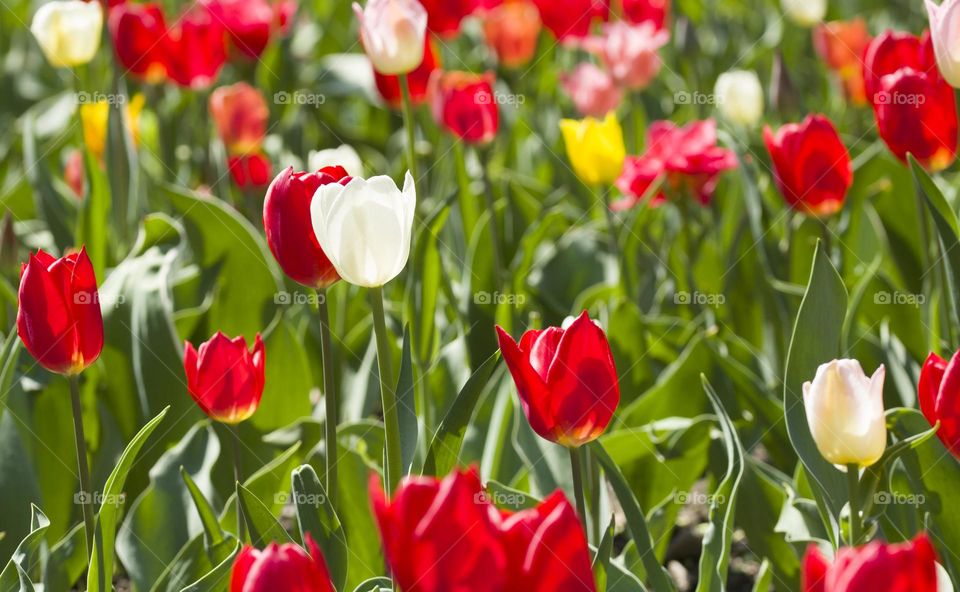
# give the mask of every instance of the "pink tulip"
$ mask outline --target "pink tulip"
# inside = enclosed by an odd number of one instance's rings
[[[612,77],[602,69],[591,63],[582,63],[574,69],[572,73],[561,77],[561,83],[577,109],[582,115],[599,118],[617,109],[623,98],[623,92]]]
[[[669,41],[669,33],[665,30],[658,30],[653,21],[645,21],[635,26],[623,21],[618,21],[605,26],[603,36],[587,38],[582,44],[584,48],[599,56],[615,81],[622,86],[632,89],[641,89],[647,86],[660,70],[662,63],[657,51]]]
[[[386,75],[406,74],[416,69],[423,62],[428,15],[422,4],[417,0],[369,0],[365,8],[354,2],[353,7],[360,23],[361,39],[366,53],[378,73]]]

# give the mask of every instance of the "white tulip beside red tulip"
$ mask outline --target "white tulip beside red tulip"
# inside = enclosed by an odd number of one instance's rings
[[[385,75],[397,75],[410,73],[423,62],[428,16],[427,12],[418,0],[369,0],[365,8],[354,2],[353,8],[360,22],[360,31],[364,49],[374,68],[379,73]]]
[[[357,152],[352,146],[344,144],[336,148],[327,149],[316,151],[311,151],[308,158],[310,170],[318,171],[331,166],[342,166],[350,177],[363,177],[365,173],[363,163],[361,158]]]
[[[47,60],[53,67],[71,67],[85,64],[92,60],[100,45],[103,22],[103,10],[99,2],[86,2],[79,0],[54,0],[39,7],[31,24],[31,30]]]
[[[945,0],[942,4],[938,5],[931,0],[925,0],[929,19],[930,34],[939,71],[945,80],[953,87],[960,87],[960,0]]]

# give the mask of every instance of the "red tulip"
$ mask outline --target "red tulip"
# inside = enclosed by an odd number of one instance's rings
[[[904,162],[909,152],[928,170],[937,171],[949,166],[955,158],[957,146],[958,122],[953,88],[939,74],[928,32],[922,39],[906,33],[887,31],[872,41],[868,47],[865,56],[864,80],[868,98],[872,104],[880,135],[894,155]]]
[[[209,99],[209,108],[219,135],[230,153],[235,154],[248,154],[259,150],[266,135],[269,116],[269,108],[262,94],[246,82],[240,82],[227,86],[221,86],[212,92]]]
[[[226,52],[224,28],[221,22],[205,8],[199,6],[190,10],[179,18],[176,25],[167,32],[169,54],[167,55],[169,76],[180,85],[193,88],[205,88],[214,82],[226,60]]]
[[[97,360],[103,348],[103,325],[96,279],[92,264],[83,247],[79,252],[57,259],[41,250],[30,256],[29,263],[22,264],[17,321],[18,334],[26,348],[39,364],[50,371],[67,375],[77,374]]]
[[[635,23],[640,23],[646,21],[652,22],[659,29],[663,29],[666,23],[667,17],[669,12],[670,4],[669,0],[622,0],[622,9],[625,20]]]
[[[737,167],[736,155],[730,150],[717,146],[716,125],[713,119],[692,122],[680,129],[668,121],[656,121],[648,128],[647,151],[641,156],[628,156],[623,171],[616,185],[625,195],[624,199],[612,204],[612,208],[618,210],[627,209],[636,205],[656,179],[663,178],[665,183],[650,204],[656,205],[666,200],[668,194],[691,193],[703,204],[709,204],[721,172]]]
[[[224,27],[228,35],[232,52],[251,60],[255,60],[262,54],[269,42],[271,34],[278,23],[278,19],[274,12],[274,8],[265,0],[208,0],[205,4],[207,8]]]
[[[538,39],[542,26],[539,10],[530,0],[516,0],[501,4],[483,13],[484,31],[487,43],[501,64],[507,68],[516,68],[528,63],[535,56]]]
[[[166,56],[168,52],[167,43],[167,28],[162,10],[158,4],[151,2],[145,3],[127,3],[119,4],[110,10],[108,23],[116,55],[119,62],[128,72],[139,78],[155,83],[164,80],[168,74]]]
[[[764,140],[771,157],[778,187],[789,205],[795,209],[819,216],[825,216],[835,213],[841,209],[847,192],[852,183],[852,173],[850,157],[833,124],[824,115],[810,115],[800,124],[788,124],[783,126],[774,134],[768,126],[764,130]]]
[[[441,480],[425,477],[407,477],[399,485],[392,500],[387,500],[375,475],[370,482],[370,496],[381,536],[388,565],[399,588],[405,592],[441,592],[446,591],[501,592],[509,582],[504,572],[508,560],[498,537],[496,512],[483,495],[483,490],[475,470],[455,471]]]
[[[609,345],[603,330],[591,321],[585,311],[568,327],[526,331],[518,344],[501,328],[497,327],[501,351],[516,384],[522,407],[533,430],[543,438],[570,447],[579,446],[597,438],[606,429],[620,400],[618,378]]]
[[[464,72],[445,72],[437,70],[431,78],[428,88],[428,93],[432,98],[432,109],[435,120],[456,136],[471,144],[486,144],[495,138],[499,124],[499,113],[493,89],[494,77],[492,73],[477,75]]]
[[[408,79],[411,101],[415,105],[427,101],[429,82],[433,73],[439,66],[439,60],[428,35],[426,39],[423,61],[420,66],[408,74]],[[402,104],[402,97],[400,84],[398,76],[381,74],[374,69],[375,81],[378,91],[386,103],[392,108],[399,109]]]
[[[473,11],[474,3],[470,0],[420,0],[428,15],[428,30],[440,36],[449,38],[455,36],[459,33],[461,21]]]
[[[265,550],[259,550],[246,545],[236,559],[232,568],[230,584],[230,592],[271,592],[281,590],[288,592],[335,592],[324,557],[309,532],[304,538],[309,554],[300,546],[292,543],[280,545],[272,541]]]
[[[264,187],[270,182],[270,178],[272,165],[267,156],[262,153],[255,153],[228,157],[228,169],[236,185],[241,188],[253,188]]]
[[[918,388],[918,398],[921,411],[932,426],[939,421],[940,425],[937,435],[954,456],[960,459],[960,352],[956,352],[948,362],[933,352],[929,355],[922,368]]]
[[[896,544],[888,544],[878,540],[857,548],[841,548],[832,564],[827,561],[815,545],[809,546],[804,557],[801,592],[937,592],[936,569],[936,554],[926,534],[920,534],[912,541]]]
[[[313,228],[310,208],[313,197],[319,187],[331,183],[347,184],[351,179],[341,166],[323,168],[315,173],[293,172],[293,167],[288,167],[274,179],[267,190],[264,205],[263,219],[267,242],[274,257],[288,276],[296,282],[312,288],[324,288],[339,280],[338,274],[320,246]]]
[[[583,37],[589,34],[592,23],[595,19],[607,20],[609,13],[609,7],[608,0],[568,0],[564,2],[558,2],[554,0],[533,0],[539,9],[544,26],[551,30],[558,40],[562,40],[572,37]]]
[[[265,353],[261,336],[257,334],[252,351],[247,350],[246,340],[241,336],[231,340],[218,331],[210,340],[204,343],[196,350],[189,342],[185,343],[184,365],[188,389],[193,399],[210,418],[227,424],[237,424],[250,417],[258,408],[264,387]]]
[[[68,154],[64,169],[64,180],[77,198],[82,200],[84,196],[85,173],[83,151],[79,149],[74,149]]]

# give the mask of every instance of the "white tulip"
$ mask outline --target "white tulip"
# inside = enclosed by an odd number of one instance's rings
[[[355,177],[345,186],[334,183],[321,186],[314,195],[311,205],[312,222],[318,242],[340,276],[349,283],[364,287],[380,287],[396,277],[405,268],[409,255],[413,223],[416,205],[416,190],[412,175],[407,171],[403,191],[399,190],[391,177],[379,176],[368,179]]]
[[[955,87],[960,87],[960,0],[946,0],[939,6],[930,0],[926,0],[931,37],[937,64],[941,74],[948,83]]]
[[[88,63],[94,56],[99,48],[103,23],[103,11],[98,1],[85,2],[80,0],[55,0],[42,5],[35,14],[31,26],[31,30],[49,63],[55,67],[71,67]]]
[[[878,461],[883,454],[886,446],[886,423],[883,404],[883,388],[885,368],[881,365],[869,379],[865,374],[857,360],[835,360],[819,366],[814,381],[803,383],[803,396],[808,423],[817,448],[826,460],[841,467],[852,463],[866,468]]]
[[[781,0],[782,7],[785,13],[795,24],[805,27],[811,27],[823,21],[827,10],[827,0]]]
[[[364,167],[361,158],[354,148],[345,144],[336,148],[317,151],[311,151],[309,155],[309,166],[312,171],[316,171],[331,166],[342,166],[351,177],[364,177]]]
[[[360,22],[361,39],[366,53],[378,73],[386,75],[397,75],[411,72],[421,64],[424,55],[428,15],[426,10],[418,0],[369,0],[365,9],[355,2],[353,8]]]
[[[728,119],[733,122],[748,126],[756,125],[762,117],[764,109],[764,93],[759,79],[754,72],[742,70],[732,70],[719,75],[715,87],[715,94],[718,110]]]

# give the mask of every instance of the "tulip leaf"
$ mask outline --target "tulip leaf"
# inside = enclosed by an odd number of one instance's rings
[[[181,477],[189,492],[204,529],[204,538],[205,546],[210,547],[219,543],[225,538],[225,534],[218,521],[215,513],[211,505],[188,472],[181,465],[180,470]]]
[[[110,251],[108,245],[108,232],[110,211],[111,207],[109,186],[104,172],[96,158],[89,150],[84,150],[84,169],[89,187],[89,191],[82,203],[79,211],[76,244],[85,246],[94,269],[96,277],[101,280],[105,278],[107,263],[107,256]]]
[[[28,573],[30,566],[29,562],[30,556],[39,546],[47,529],[51,522],[36,505],[31,504],[31,521],[30,532],[20,543],[13,555],[0,574],[0,592],[31,592],[35,589]]]
[[[613,548],[613,540],[615,532],[615,516],[612,516],[607,526],[603,531],[602,537],[596,549],[592,563],[592,568],[597,586],[597,592],[605,592],[607,588],[607,575],[609,571],[611,555]]]
[[[486,359],[467,381],[456,397],[437,429],[430,444],[421,474],[428,475],[446,475],[457,463],[467,428],[481,395],[497,365],[499,354],[495,353]]]
[[[300,464],[300,457],[297,453],[302,445],[297,442],[259,469],[252,475],[244,481],[243,486],[252,493],[259,500],[274,498],[271,507],[271,516],[274,512],[279,513],[287,497],[277,493],[285,490],[290,481],[290,475],[295,466]],[[220,526],[228,530],[235,528],[238,523],[237,518],[236,493],[227,500],[219,518]]]
[[[44,221],[53,238],[57,248],[62,253],[75,246],[71,229],[75,226],[66,216],[75,208],[53,188],[47,164],[43,160],[43,156],[38,152],[36,126],[36,115],[31,110],[23,118],[23,157],[25,164],[25,173],[33,193],[36,211],[40,219]]]
[[[411,352],[411,334],[406,326],[404,332],[401,359],[400,371],[395,392],[397,400],[403,475],[410,473],[415,454],[417,450],[419,425],[416,409],[415,390],[415,382]]]
[[[810,431],[803,402],[802,387],[804,382],[813,380],[819,366],[838,357],[847,302],[847,293],[842,280],[831,262],[822,244],[818,241],[807,289],[799,308],[787,359],[784,384],[784,407],[789,438],[811,478],[819,509],[829,518],[831,538],[835,543],[838,539],[839,514],[846,501],[847,487],[844,474],[822,457]]]
[[[700,558],[697,592],[721,592],[725,590],[734,526],[737,493],[744,474],[744,451],[735,427],[718,396],[708,381],[705,375],[701,375],[703,387],[717,415],[720,424],[728,465],[725,475],[714,492],[709,514],[709,523],[703,538],[702,552]]]
[[[266,505],[249,490],[237,482],[237,496],[241,510],[241,515],[245,523],[249,542],[255,547],[260,548],[271,542],[287,543],[292,541],[289,535]]]
[[[114,568],[116,525],[122,505],[124,484],[127,476],[144,444],[166,415],[169,407],[163,410],[140,430],[126,447],[106,482],[102,494],[103,503],[97,513],[94,544],[87,579],[88,592],[110,592]]]
[[[83,522],[77,524],[59,541],[51,547],[49,556],[44,566],[42,580],[46,590],[69,590],[74,582],[78,581],[87,567],[87,557]]]
[[[646,572],[647,581],[651,584],[654,590],[668,592],[676,589],[668,573],[657,560],[654,550],[654,543],[650,533],[644,513],[632,491],[629,483],[620,470],[599,441],[595,441],[589,444],[590,450],[602,468],[623,510],[631,536]]]
[[[418,365],[429,365],[435,354],[438,341],[437,337],[436,312],[443,276],[442,262],[438,246],[440,242],[439,236],[450,213],[449,201],[431,214],[421,225],[421,229],[417,235],[410,258],[411,263],[406,298],[407,319],[414,319],[411,329],[414,357]]]
[[[381,577],[376,577],[367,580],[359,584],[352,592],[390,592],[393,588],[393,583],[389,578]]]
[[[240,552],[242,545],[241,541],[236,541],[233,549],[229,555],[197,581],[183,588],[181,592],[221,592],[229,580],[232,569],[237,556]]]
[[[305,548],[307,548],[305,537],[309,534],[321,549],[326,560],[332,580],[338,590],[344,589],[347,576],[348,550],[347,538],[339,518],[314,469],[309,465],[304,464],[292,472],[292,490],[296,507],[297,522]]]

